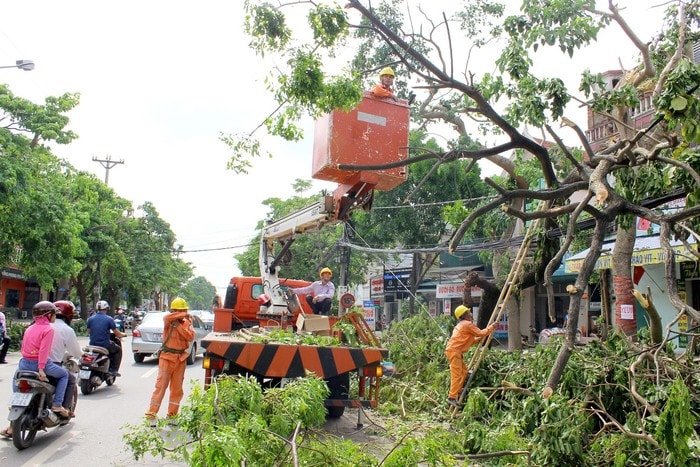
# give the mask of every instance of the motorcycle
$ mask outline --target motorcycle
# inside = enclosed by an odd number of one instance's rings
[[[104,382],[109,386],[113,385],[117,377],[109,372],[110,365],[109,350],[101,346],[87,345],[83,350],[83,354],[80,361],[80,370],[78,376],[79,384],[82,394],[89,395]],[[121,347],[121,341],[116,336],[112,335],[110,339]]]
[[[122,315],[114,318],[115,324],[117,329],[122,332],[125,332],[126,321],[126,317]]]
[[[14,379],[18,392],[13,392],[9,403],[10,409],[8,418],[12,428],[12,437],[13,443],[18,450],[22,450],[31,446],[38,431],[68,424],[70,417],[65,417],[51,411],[55,390],[55,386],[49,377],[49,382],[40,380],[38,372],[26,370],[17,370]],[[77,402],[77,388],[72,395],[65,395],[71,401],[69,412],[74,412]]]

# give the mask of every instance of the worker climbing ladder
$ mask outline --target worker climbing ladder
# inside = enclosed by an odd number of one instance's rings
[[[531,243],[540,224],[542,218],[538,218],[531,221],[529,224],[524,237],[502,289],[496,305],[488,322],[489,325],[499,322],[515,287],[518,283],[523,266],[528,254]],[[474,375],[478,369],[488,349],[494,334],[490,333],[483,339],[479,341],[467,367],[468,371],[468,375],[467,380],[459,396],[457,406],[451,407],[452,411],[452,416],[455,416],[461,405],[471,385]],[[549,203],[541,199],[539,203],[536,211],[543,211]]]

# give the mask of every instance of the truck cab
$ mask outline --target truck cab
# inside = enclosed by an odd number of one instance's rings
[[[213,332],[228,332],[244,328],[256,326],[280,326],[285,327],[296,322],[297,317],[300,311],[290,312],[286,310],[271,310],[268,314],[261,307],[258,298],[264,291],[263,280],[259,277],[233,277],[229,282],[222,308],[214,308],[215,319],[213,328]],[[279,279],[279,288],[281,292],[289,289],[307,286],[311,282],[295,279]],[[299,300],[299,304],[305,314],[314,314],[305,300]]]

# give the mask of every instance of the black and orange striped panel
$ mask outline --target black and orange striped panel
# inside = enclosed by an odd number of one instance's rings
[[[268,344],[223,339],[217,340],[202,341],[208,352],[217,355],[233,362],[237,365],[263,377],[284,377],[289,378],[306,376],[307,371],[325,379],[355,370],[360,367],[370,364],[381,362],[389,354],[386,349],[376,348],[327,347],[306,345]]]

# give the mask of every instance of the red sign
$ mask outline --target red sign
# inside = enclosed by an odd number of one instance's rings
[[[370,293],[374,296],[383,294],[384,290],[384,281],[383,277],[381,278],[371,279],[370,284]]]
[[[355,301],[355,297],[350,293],[344,293],[340,298],[340,305],[344,308],[348,309],[352,307],[354,305]]]

